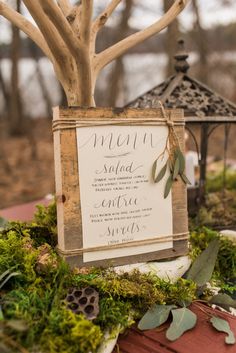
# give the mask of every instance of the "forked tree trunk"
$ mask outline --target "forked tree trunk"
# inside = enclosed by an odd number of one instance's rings
[[[110,0],[102,13],[93,21],[93,0],[80,0],[79,5],[73,6],[70,0],[21,0],[24,4],[37,24],[38,28],[19,13],[15,11],[2,0],[0,0],[0,14],[9,20],[23,31],[39,46],[52,62],[58,79],[61,83],[67,97],[69,106],[84,106],[86,107],[95,106],[94,97],[94,92],[97,78],[101,70],[112,61],[120,57],[130,49],[158,33],[169,25],[187,5],[188,0],[175,0],[171,8],[163,16],[150,26],[116,43],[98,54],[95,49],[97,34],[107,21],[122,0]]]

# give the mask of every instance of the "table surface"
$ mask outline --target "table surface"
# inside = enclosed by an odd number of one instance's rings
[[[33,220],[34,214],[37,211],[36,206],[40,204],[46,206],[52,201],[49,199],[43,198],[45,199],[42,199],[27,203],[11,207],[1,210],[0,211],[0,217],[4,218],[10,221],[20,221],[24,222],[25,221],[29,221]]]
[[[185,333],[184,335],[174,342],[170,342],[165,336],[167,324],[158,329],[145,331],[141,331],[134,327],[129,330],[122,335],[121,335],[113,352],[114,353],[192,353],[236,353],[236,345],[226,345],[225,340],[226,334],[216,331],[209,322],[211,315],[217,315],[224,319],[228,320],[231,328],[236,336],[236,317],[229,314],[220,312],[207,307],[199,303],[191,305],[191,309],[197,314],[198,320],[195,328]]]

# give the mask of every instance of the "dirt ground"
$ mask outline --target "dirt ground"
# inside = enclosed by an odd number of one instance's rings
[[[25,136],[19,137],[13,137],[1,136],[0,153],[0,209],[34,200],[40,199],[50,193],[54,193],[55,188],[54,183],[54,170],[53,149],[51,123],[48,119],[39,119],[33,122],[30,137]]]
[[[30,138],[26,136],[20,137],[13,137],[1,136],[0,151],[0,209],[1,209],[42,198],[48,194],[55,192],[54,177],[54,171],[53,148],[51,122],[47,119],[39,119],[33,121]],[[224,129],[222,127],[215,130],[210,141],[210,154],[218,158],[222,158],[224,145]],[[230,137],[228,158],[236,159],[236,126],[232,126],[232,129]]]

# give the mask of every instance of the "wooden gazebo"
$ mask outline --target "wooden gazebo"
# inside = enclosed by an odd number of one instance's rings
[[[175,74],[157,86],[142,95],[127,105],[136,108],[159,108],[159,101],[161,101],[165,107],[173,109],[180,108],[184,109],[186,124],[187,129],[194,142],[198,156],[200,174],[198,186],[195,189],[195,197],[196,203],[200,204],[204,197],[205,191],[207,158],[209,137],[216,127],[224,124],[225,128],[225,152],[224,158],[226,167],[226,158],[228,145],[229,131],[231,123],[236,123],[236,105],[223,97],[202,83],[188,75],[189,65],[187,60],[189,55],[186,53],[183,40],[179,40],[178,45],[178,50],[175,56]],[[194,131],[197,124],[200,129],[200,140],[199,142]]]

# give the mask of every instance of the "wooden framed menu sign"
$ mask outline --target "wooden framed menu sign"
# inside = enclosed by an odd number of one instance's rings
[[[67,259],[71,266],[107,266],[129,264],[179,256],[187,253],[187,241],[188,233],[186,185],[177,178],[168,197],[164,199],[164,189],[168,174],[157,184],[152,179],[152,165],[165,147],[169,130],[164,117],[159,109],[126,109],[92,108],[88,109],[76,108],[63,109],[55,108],[53,125],[54,135],[57,210],[58,214],[58,252]],[[180,144],[180,148],[184,150],[184,119],[182,110],[170,110],[168,112]]]

